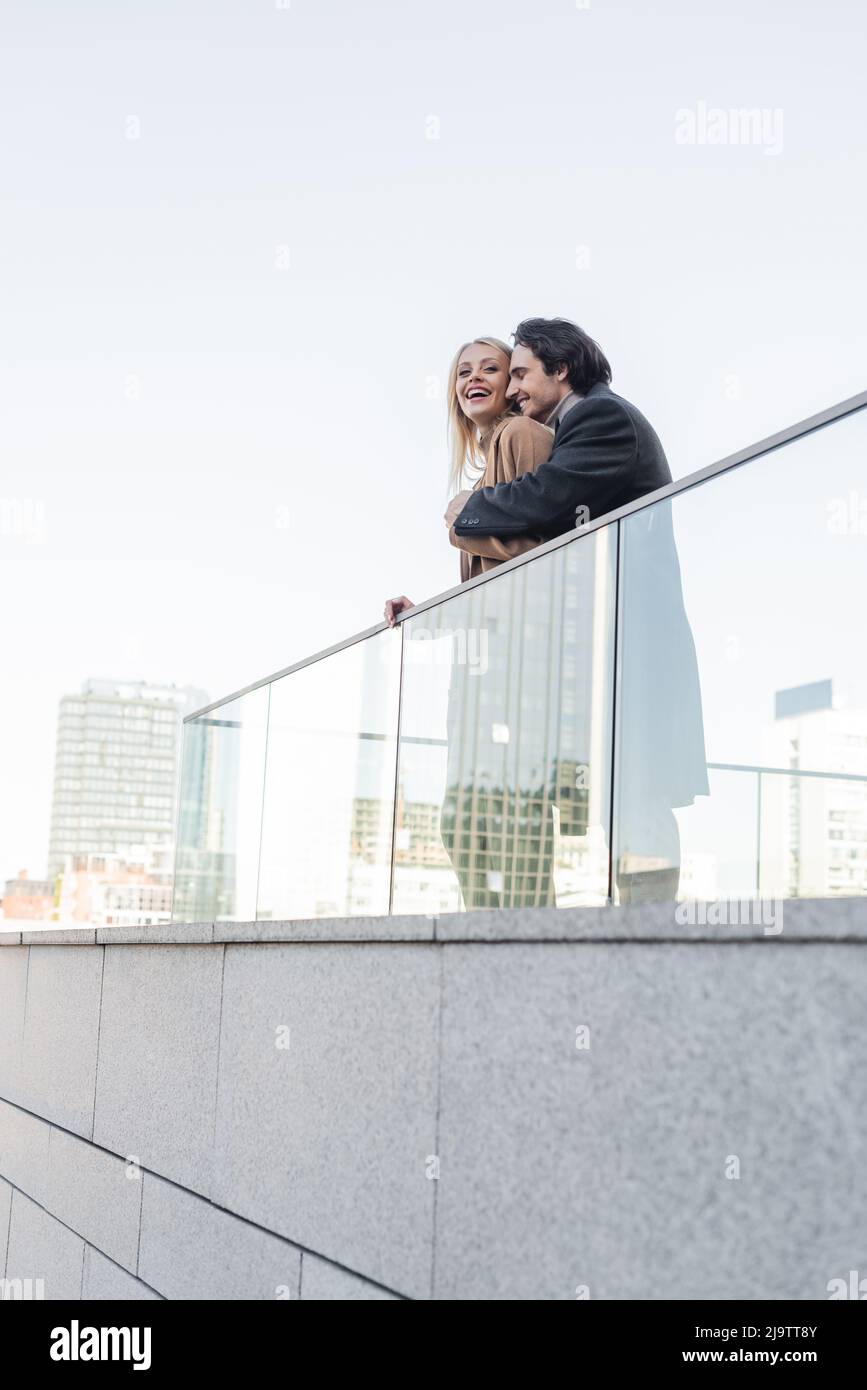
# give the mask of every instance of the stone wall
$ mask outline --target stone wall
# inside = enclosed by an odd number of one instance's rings
[[[43,1281],[45,1298],[352,1299],[825,1298],[828,1281],[867,1266],[867,905],[855,900],[785,903],[784,931],[769,937],[760,926],[680,926],[666,905],[283,923],[210,923],[162,928],[0,932],[0,1276]]]

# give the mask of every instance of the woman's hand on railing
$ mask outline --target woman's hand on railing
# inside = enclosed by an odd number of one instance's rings
[[[384,608],[384,616],[386,620],[391,627],[395,627],[397,617],[404,609],[414,607],[413,602],[407,596],[403,595],[387,601]]]

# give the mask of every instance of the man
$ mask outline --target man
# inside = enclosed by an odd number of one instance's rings
[[[455,495],[445,516],[456,537],[537,535],[546,540],[595,519],[672,481],[662,446],[653,428],[637,408],[610,390],[611,368],[599,346],[579,327],[565,319],[532,318],[517,325],[508,394],[523,413],[555,429],[554,447],[546,464],[514,481]]]
[[[621,902],[675,899],[679,881],[681,840],[672,807],[692,804],[695,796],[708,793],[700,690],[694,644],[684,608],[669,501],[630,519],[623,538],[622,600],[625,628],[619,692],[620,721],[614,874]],[[565,319],[525,319],[516,329],[508,394],[523,412],[555,429],[554,445],[548,461],[515,481],[457,494],[444,517],[452,537],[538,535],[543,541],[599,518],[671,482],[670,470],[658,436],[638,409],[610,389],[611,368],[602,350],[581,328]]]
[[[694,645],[684,607],[669,501],[630,516],[621,533],[621,585],[622,649],[618,680],[618,775],[615,799],[614,877],[621,902],[672,900],[677,896],[680,871],[680,838],[673,807],[691,805],[696,795],[708,795],[700,685]],[[516,330],[508,393],[523,413],[555,429],[553,452],[543,465],[513,481],[457,494],[444,516],[452,537],[532,535],[545,541],[605,515],[671,482],[670,470],[658,436],[638,408],[610,390],[611,368],[601,349],[583,330],[565,319],[523,321]],[[385,606],[390,624],[409,600],[402,597]],[[560,760],[567,764],[573,749],[560,749]],[[549,869],[540,861],[540,878]]]

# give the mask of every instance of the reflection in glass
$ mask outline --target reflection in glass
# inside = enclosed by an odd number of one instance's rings
[[[255,915],[256,887],[269,694],[269,686],[262,686],[185,724],[181,771],[173,912],[174,921],[251,920]]]
[[[679,563],[672,526],[671,503],[665,500],[627,517],[621,522],[620,625],[617,706],[616,784],[614,854],[616,895],[619,903],[677,899],[682,855],[679,827],[673,808],[691,806],[696,796],[709,794],[700,689],[694,641],[684,606]]]
[[[679,899],[714,901],[725,898],[756,898],[758,891],[760,814],[759,777],[749,770],[718,768],[712,765],[708,769],[709,794],[698,797],[692,805],[677,811],[681,842],[689,847],[681,866],[678,894]]]
[[[624,519],[621,531],[621,666],[618,681],[619,778],[615,809],[619,856],[628,851],[645,856],[645,868],[672,869],[675,846],[664,823],[666,805],[677,808],[682,869],[679,897],[706,897],[699,884],[717,883],[727,896],[749,882],[744,815],[755,838],[751,891],[763,897],[819,896],[867,892],[867,667],[862,640],[866,511],[860,493],[867,426],[863,410]],[[709,788],[701,788],[700,730],[712,774]],[[659,825],[642,828],[655,805]],[[712,804],[692,803],[708,794]],[[731,786],[743,786],[732,802]]]
[[[606,528],[463,593],[404,623],[404,667],[394,879],[394,912],[435,912],[605,901],[608,889],[607,823],[609,802],[614,546]]]
[[[401,633],[386,630],[272,682],[257,918],[287,920],[334,916],[379,915],[389,912],[389,898]]]

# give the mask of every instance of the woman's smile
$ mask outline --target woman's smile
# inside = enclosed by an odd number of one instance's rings
[[[459,408],[467,419],[480,429],[486,430],[509,408],[505,393],[509,385],[508,374],[509,359],[505,354],[487,344],[474,342],[464,350],[459,360],[455,385]]]

